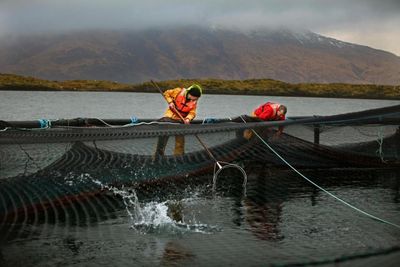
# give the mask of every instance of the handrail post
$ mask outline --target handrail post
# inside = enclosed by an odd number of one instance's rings
[[[320,125],[318,124],[314,124],[314,144],[319,144],[320,142]]]

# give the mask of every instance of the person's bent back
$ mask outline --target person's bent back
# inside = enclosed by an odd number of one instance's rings
[[[285,120],[285,116],[287,112],[287,107],[278,103],[267,102],[267,103],[261,105],[257,108],[254,110],[252,115],[264,121],[274,121]]]

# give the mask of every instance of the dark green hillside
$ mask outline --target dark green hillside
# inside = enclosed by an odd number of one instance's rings
[[[324,97],[349,98],[386,99],[400,99],[400,86],[344,84],[337,83],[331,84],[322,84],[310,83],[294,84],[268,79],[236,80],[223,80],[215,79],[195,80],[185,79],[183,80],[177,80],[159,81],[158,84],[163,90],[181,86],[187,87],[194,82],[201,84],[206,94],[227,94],[250,95],[291,96]],[[20,90],[33,91],[37,90],[46,91],[109,91],[132,92],[157,92],[150,81],[139,84],[125,84],[108,81],[86,80],[56,81],[52,81],[9,74],[0,74],[0,90]]]

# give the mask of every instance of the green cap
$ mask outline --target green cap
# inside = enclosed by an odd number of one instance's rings
[[[201,86],[197,84],[195,84],[191,85],[188,89],[187,87],[187,93],[188,93],[193,96],[200,97],[202,94],[202,88]]]

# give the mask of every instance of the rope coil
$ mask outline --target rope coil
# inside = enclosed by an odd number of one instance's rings
[[[51,128],[51,121],[46,119],[39,119],[38,122],[39,120],[40,128],[44,129],[42,128]]]

